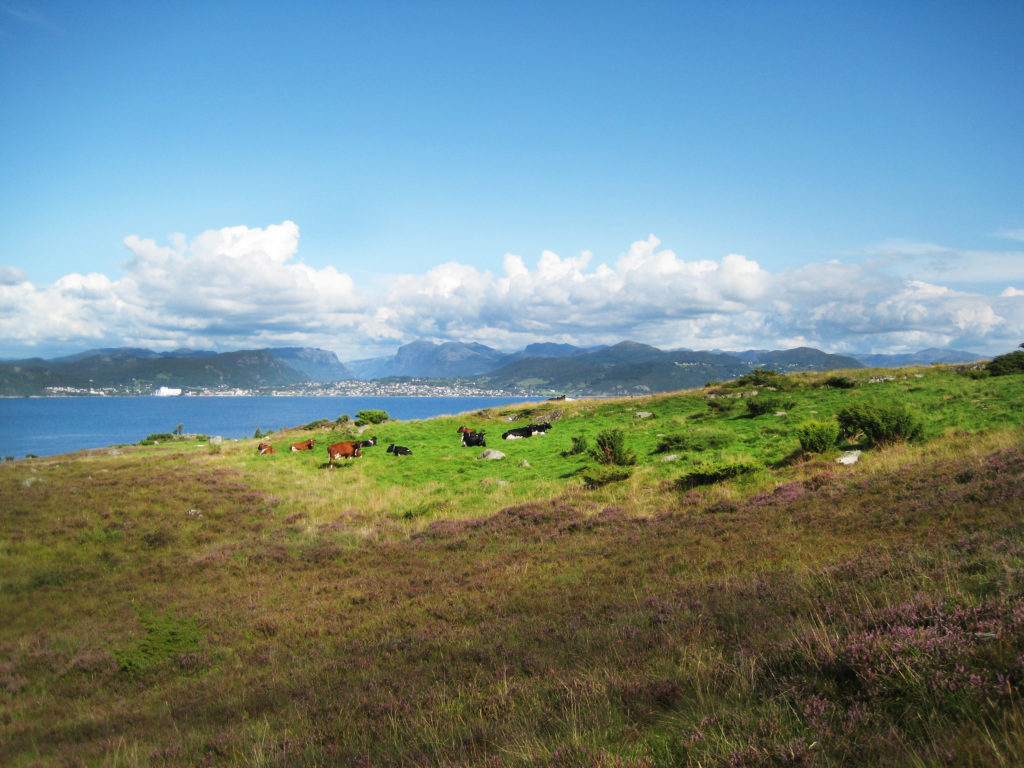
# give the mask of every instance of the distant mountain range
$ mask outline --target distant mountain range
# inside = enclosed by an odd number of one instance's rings
[[[729,380],[760,366],[784,372],[871,367],[895,367],[917,364],[968,362],[984,357],[959,350],[928,349],[911,355],[840,356],[805,347],[786,350],[749,350],[740,352],[677,350],[667,351],[628,340],[609,346],[583,348],[565,344],[537,343],[510,354],[477,343],[417,341],[400,347],[394,355],[341,363],[334,353],[320,349],[293,347],[219,353],[184,349],[160,353],[138,348],[98,349],[48,360],[38,358],[0,362],[0,396],[39,395],[56,391],[118,388],[144,392],[160,387],[260,389],[355,379],[415,378],[456,379],[488,388],[538,393],[593,394],[637,394],[699,387],[709,381]]]

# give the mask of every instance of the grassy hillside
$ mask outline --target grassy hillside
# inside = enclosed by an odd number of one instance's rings
[[[370,427],[379,444],[335,469],[325,469],[327,443],[356,434],[349,426],[327,421],[269,437],[277,453],[258,457],[255,439],[210,446],[193,442],[140,446],[115,457],[101,451],[0,464],[0,764],[7,766],[349,765],[362,766],[1024,765],[1024,518],[1024,375],[973,379],[949,367],[936,367],[747,377],[704,389],[642,398],[552,402]],[[806,422],[835,423],[837,415],[872,411],[905,409],[919,439],[875,444],[859,429],[819,454],[802,452],[799,437]],[[634,465],[601,467],[587,452],[565,455],[584,441],[591,447],[617,429]],[[460,446],[456,427],[482,429],[505,460],[478,460],[481,449]],[[548,435],[502,442],[501,432],[532,422],[551,422]],[[835,463],[843,449],[864,451],[852,467]],[[314,452],[289,453],[287,445],[312,436]],[[384,452],[389,442],[409,446],[414,455],[395,457]]]

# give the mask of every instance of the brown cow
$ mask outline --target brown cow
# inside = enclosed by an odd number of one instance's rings
[[[264,443],[260,442],[257,447],[259,454],[262,455],[272,454],[276,452],[274,448],[269,444]]]
[[[297,443],[293,444],[289,447],[292,452],[308,450],[313,450],[314,446],[314,440],[310,439]]]
[[[343,458],[356,458],[361,457],[361,450],[359,442],[346,441],[330,445],[327,450],[329,459],[328,463],[328,467],[333,467],[333,461]]]

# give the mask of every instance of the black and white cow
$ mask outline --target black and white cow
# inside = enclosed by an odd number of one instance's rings
[[[502,439],[507,440],[526,438],[531,437],[534,433],[532,427],[524,427],[520,428],[516,428],[509,430],[502,434]]]
[[[485,436],[485,431],[468,431],[461,434],[461,439],[463,447],[472,447],[477,446],[482,447],[486,447]]]
[[[396,445],[391,443],[385,452],[390,453],[396,456],[403,455],[412,455],[412,451],[408,447]]]

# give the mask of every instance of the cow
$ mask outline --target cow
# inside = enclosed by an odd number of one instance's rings
[[[474,447],[472,446],[486,447],[485,437],[485,432],[482,431],[478,432],[470,430],[471,431],[464,432],[461,437],[462,445],[465,447]]]
[[[374,436],[368,440],[360,441],[359,444],[360,447],[369,447],[377,445],[377,438]]]
[[[265,455],[272,454],[276,452],[274,448],[269,444],[261,442],[257,445],[257,449],[260,455]]]
[[[476,430],[469,428],[465,426],[460,426],[456,431],[457,433],[462,434],[473,434]]]
[[[506,440],[526,438],[531,437],[534,433],[532,427],[524,427],[520,428],[516,428],[509,430],[502,434],[502,439]]]
[[[333,467],[333,461],[343,458],[349,459],[361,457],[361,442],[345,441],[328,446],[327,450],[328,454],[328,467]]]
[[[386,451],[387,453],[391,453],[395,456],[404,455],[412,455],[412,451],[408,447],[395,445],[396,444],[390,444]]]
[[[293,452],[308,450],[313,450],[314,446],[314,439],[309,439],[304,441],[293,444],[290,447],[290,451]]]
[[[533,435],[544,434],[551,428],[551,423],[541,423],[539,424],[531,424],[530,427]]]

